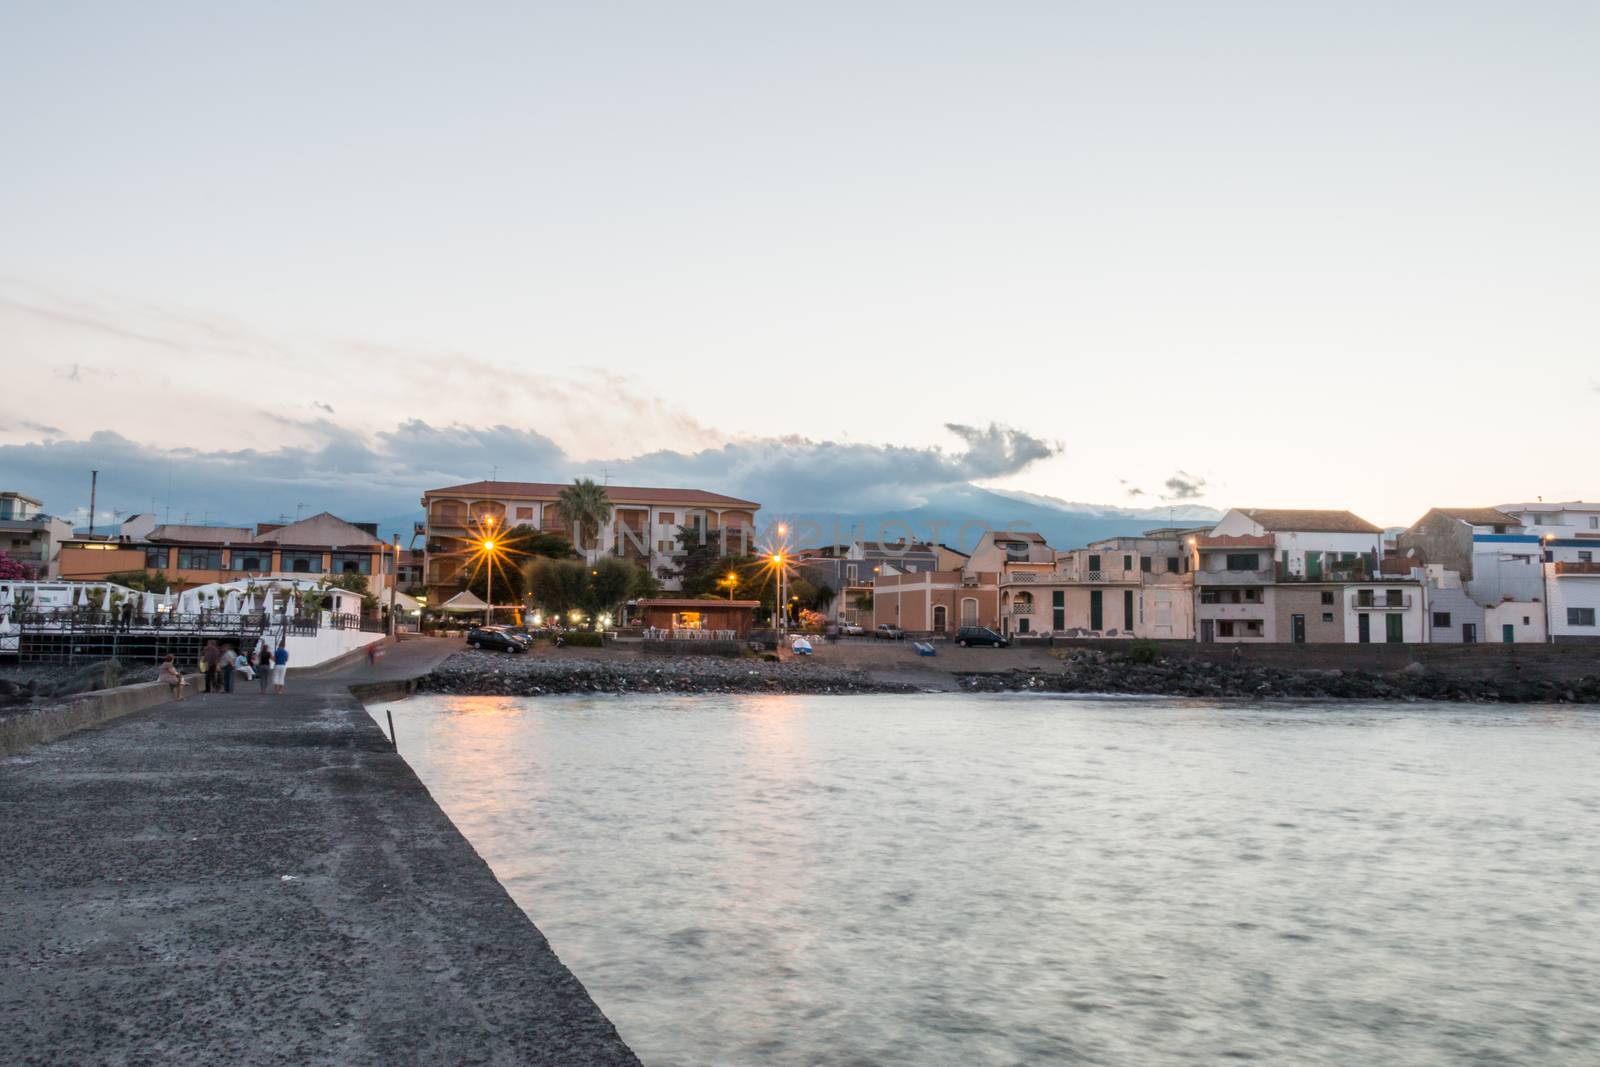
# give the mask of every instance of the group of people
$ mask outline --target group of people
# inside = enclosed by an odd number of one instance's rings
[[[286,644],[280,640],[275,649],[265,637],[256,644],[253,656],[247,655],[229,643],[209,639],[201,653],[200,664],[204,681],[204,692],[233,693],[236,674],[255,680],[262,694],[268,693],[269,684],[275,694],[283,694],[289,655]],[[160,679],[172,687],[175,699],[183,699],[188,682],[178,667],[174,654],[167,654],[160,665]]]

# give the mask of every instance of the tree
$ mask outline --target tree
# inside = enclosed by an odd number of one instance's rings
[[[11,559],[4,551],[0,551],[0,580],[30,580],[33,576],[33,570],[22,563]]]
[[[590,615],[605,613],[615,614],[628,598],[635,581],[635,564],[612,556],[599,560],[591,569],[583,606]]]
[[[581,546],[585,543],[585,534],[591,534],[590,541],[596,548],[599,543],[599,530],[612,519],[613,508],[605,489],[591,479],[574,479],[573,484],[562,489],[555,503],[556,510],[574,532],[574,542]]]
[[[564,616],[572,610],[581,607],[584,597],[589,568],[580,561],[537,558],[528,565],[524,573],[529,595],[549,616]]]

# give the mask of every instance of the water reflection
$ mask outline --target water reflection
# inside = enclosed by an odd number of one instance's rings
[[[394,705],[402,752],[647,1063],[1210,1063],[1226,1058],[1297,1064],[1600,1063],[1600,949],[1592,820],[1600,810],[1600,717],[1566,709],[1232,706],[1186,702],[925,697],[418,699]]]

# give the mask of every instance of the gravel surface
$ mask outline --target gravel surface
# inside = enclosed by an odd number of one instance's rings
[[[458,652],[419,681],[417,691],[469,695],[537,695],[588,692],[848,693],[911,692],[919,688],[911,683],[877,679],[860,670],[828,666],[805,658],[779,663],[747,658],[693,657],[646,657],[607,660],[521,655],[471,650]]]

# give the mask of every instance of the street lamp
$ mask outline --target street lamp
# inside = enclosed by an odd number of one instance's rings
[[[485,626],[490,625],[492,621],[493,601],[492,586],[494,563],[494,554],[496,550],[496,544],[490,537],[486,537],[479,546],[484,559],[487,572],[486,577],[486,591],[487,597],[485,617]]]
[[[738,578],[737,574],[730,571],[725,577],[723,582],[728,588],[728,598],[731,602],[734,597],[734,593],[737,586]]]

